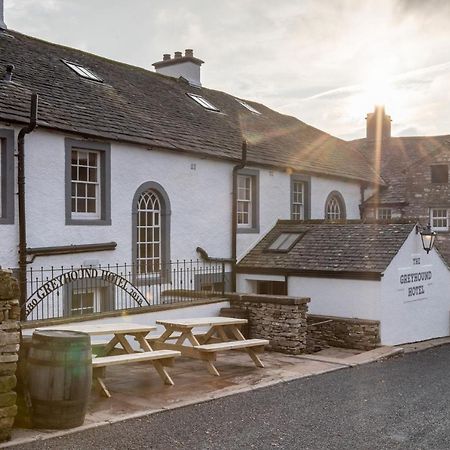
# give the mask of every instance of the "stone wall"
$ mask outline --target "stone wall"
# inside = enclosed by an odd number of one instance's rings
[[[231,307],[240,309],[246,311],[248,319],[248,333],[250,338],[262,338],[271,341],[267,349],[290,354],[300,354],[306,352],[307,325],[306,320],[309,298],[302,298],[283,296],[279,296],[248,294],[234,294],[229,296]]]
[[[20,310],[18,297],[19,295],[18,283],[12,276],[11,271],[0,270],[0,441],[8,440],[10,438],[11,430],[17,412],[16,399],[16,392],[12,390],[16,387],[16,374],[20,338],[19,329]]]
[[[311,353],[330,346],[344,348],[349,348],[363,350],[372,350],[380,344],[380,322],[376,321],[360,319],[315,315],[309,315],[307,319],[308,328],[307,339],[307,351]]]

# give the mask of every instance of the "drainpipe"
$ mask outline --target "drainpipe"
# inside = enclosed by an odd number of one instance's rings
[[[247,142],[244,140],[242,143],[242,151],[241,162],[233,167],[232,178],[232,213],[231,246],[232,271],[231,282],[231,288],[232,292],[236,292],[236,273],[237,251],[237,178],[239,170],[243,169],[247,162]]]
[[[37,127],[38,101],[38,96],[35,92],[31,98],[31,107],[30,120],[29,124],[20,130],[18,136],[18,180],[18,198],[19,220],[19,275],[20,297],[20,305],[23,306],[27,298],[27,290],[26,271],[27,267],[26,250],[27,246],[26,239],[25,195],[25,135],[30,133]],[[26,320],[24,307],[21,310],[21,320]]]
[[[360,213],[360,219],[363,220],[364,218],[364,211],[365,207],[364,203],[365,199],[365,191],[367,188],[368,187],[367,184],[363,183],[360,186],[360,203],[359,207]]]

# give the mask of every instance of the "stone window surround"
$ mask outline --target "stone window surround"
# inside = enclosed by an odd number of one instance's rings
[[[170,258],[171,214],[171,207],[169,197],[166,191],[158,182],[148,181],[139,186],[134,195],[132,205],[132,260],[135,265],[137,258],[137,251],[136,247],[137,243],[137,227],[138,201],[141,195],[147,191],[153,191],[158,197],[161,207],[160,218],[161,232],[160,239],[161,243],[160,254],[161,267],[170,262]],[[143,277],[143,281],[147,283],[154,284],[164,281],[159,277],[150,280],[147,278]],[[139,277],[137,276],[135,282],[139,285]],[[169,277],[170,277],[170,274],[165,274]]]
[[[303,196],[304,194],[303,203],[303,216],[304,214],[303,220],[307,220],[310,219],[311,213],[311,177],[306,175],[298,174],[292,174],[290,178],[290,214],[291,220],[293,215],[293,210],[294,182],[303,182],[304,187]]]
[[[101,225],[99,226],[111,225],[111,148],[109,143],[100,142],[85,140],[78,140],[67,138],[65,140],[65,209],[66,225]],[[71,167],[71,154],[73,148],[84,150],[98,151],[100,155],[100,178],[101,182],[100,189],[100,197],[101,201],[100,208],[100,218],[96,219],[75,218],[72,216],[71,187],[72,182]]]
[[[240,169],[237,175],[249,176],[252,177],[252,200],[251,204],[252,212],[252,221],[251,226],[243,226],[237,225],[237,234],[255,233],[259,233],[260,229],[259,210],[259,193],[260,189],[259,184],[259,170],[253,169]],[[237,202],[235,206],[237,209]]]
[[[327,215],[328,205],[331,199],[335,198],[339,204],[341,217],[337,220],[341,220],[346,219],[347,215],[346,214],[346,207],[344,198],[340,192],[335,190],[335,191],[330,192],[325,202],[324,214],[324,218],[327,219]]]
[[[1,156],[1,174],[0,172],[1,191],[2,199],[1,197],[0,224],[14,224],[14,207],[15,199],[14,188],[15,184],[14,151],[14,130],[10,129],[0,129],[0,138],[1,144],[0,148]]]

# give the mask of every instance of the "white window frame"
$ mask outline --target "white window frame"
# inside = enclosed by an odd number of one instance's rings
[[[297,180],[292,180],[292,191],[291,220],[305,220],[305,182]],[[297,190],[297,186],[301,186],[301,191]],[[299,193],[301,197],[301,201],[299,201]]]
[[[392,208],[382,207],[377,207],[375,211],[376,215],[376,219],[381,220],[388,220],[392,219]]]
[[[253,176],[249,175],[237,175],[237,224],[238,228],[253,228],[253,188],[254,190],[253,181]],[[242,192],[248,192],[248,198],[241,196]],[[248,220],[245,222],[239,219],[242,218],[246,215]],[[245,187],[240,187],[240,184],[243,180],[245,184]],[[240,206],[244,207],[244,212],[240,210]],[[245,211],[246,207],[248,211]],[[248,188],[247,185],[247,180],[248,182]]]
[[[234,99],[239,103],[245,108],[255,114],[260,115],[261,115],[261,113],[250,105],[244,101],[237,98]]]
[[[161,222],[162,218],[162,207],[160,199],[158,195],[155,191],[150,189],[141,193],[138,200],[137,211],[137,221],[136,225],[137,229],[136,242],[136,275],[143,276],[160,273],[162,266],[162,226]],[[141,213],[145,213],[145,223],[141,222]],[[141,230],[145,235],[145,240],[141,240]],[[145,255],[141,254],[142,246],[145,246]],[[151,216],[151,224],[147,223],[149,213]],[[141,264],[144,264],[145,269],[141,271]],[[151,257],[148,252],[151,246]],[[157,256],[155,256],[155,249],[157,249]]]
[[[220,110],[216,106],[206,99],[200,95],[192,93],[187,93],[188,96],[205,109],[212,111],[219,112]]]
[[[341,207],[339,200],[336,196],[331,196],[333,197],[330,197],[327,203],[326,210],[326,219],[329,220],[339,220],[342,218],[342,214]]]
[[[71,315],[77,316],[81,316],[96,313],[101,311],[100,305],[101,305],[100,297],[102,296],[100,289],[102,288],[92,287],[93,288],[79,287],[81,288],[76,288],[72,290],[72,294],[71,309],[70,308]],[[82,313],[86,310],[91,309],[91,305],[87,307],[82,305],[80,308],[73,308],[73,297],[76,295],[87,296],[92,294],[92,312]],[[82,314],[72,314],[76,311],[80,311]]]
[[[90,169],[96,169],[96,181],[84,180],[75,179],[75,181],[71,175],[71,205],[75,199],[75,209],[77,206],[77,199],[83,199],[87,200],[93,198],[88,196],[87,191],[89,186],[95,185],[95,212],[78,212],[73,210],[73,204],[71,208],[72,213],[71,214],[72,219],[80,219],[95,220],[101,218],[101,188],[102,160],[100,151],[73,147],[71,151],[71,173],[72,175],[73,163],[73,153],[77,154],[77,174],[79,171],[80,167],[85,167],[89,175]],[[79,163],[81,153],[86,153],[88,157],[88,161],[87,166],[80,166]],[[86,195],[78,197],[77,192],[78,186],[83,184],[85,185]],[[89,154],[96,154],[96,166],[89,166]],[[75,197],[73,194],[73,185],[76,184],[75,191]]]
[[[437,231],[449,231],[449,213],[448,215],[449,210],[445,208],[430,208],[430,222],[432,230]]]
[[[81,77],[90,80],[98,82],[103,82],[103,80],[91,70],[77,63],[65,60],[62,60],[67,66]]]

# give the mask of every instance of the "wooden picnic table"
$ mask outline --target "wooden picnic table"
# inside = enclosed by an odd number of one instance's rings
[[[259,339],[247,339],[241,334],[240,327],[248,321],[245,319],[222,317],[205,317],[203,318],[198,318],[163,320],[157,320],[156,323],[164,326],[165,330],[162,335],[157,338],[150,339],[151,344],[154,348],[175,350],[180,352],[182,356],[200,359],[206,362],[208,371],[213,375],[218,376],[220,375],[214,364],[217,352],[228,350],[235,350],[242,349],[247,352],[257,367],[265,367],[257,354],[263,351],[265,345],[269,344],[269,340]],[[208,331],[204,334],[194,334],[193,329],[199,327],[209,327]],[[169,342],[175,340],[175,343]]]
[[[77,324],[61,325],[37,328],[37,330],[63,330],[76,331],[86,333],[91,336],[106,335],[113,335],[104,348],[104,356],[94,357],[92,361],[93,371],[93,375],[102,391],[107,397],[111,396],[104,382],[105,370],[107,366],[130,363],[141,361],[151,361],[164,383],[170,385],[174,384],[165,367],[172,364],[174,357],[180,356],[180,352],[172,350],[163,350],[155,351],[145,337],[152,331],[156,330],[156,326],[120,322],[118,323],[86,324]],[[142,352],[136,353],[128,341],[126,336],[133,336],[138,343]],[[107,356],[115,348],[118,343],[125,350],[126,354]]]

